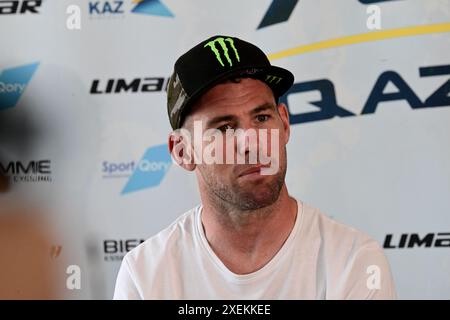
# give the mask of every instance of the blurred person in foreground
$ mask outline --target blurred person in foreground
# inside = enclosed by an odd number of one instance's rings
[[[54,245],[48,224],[42,219],[38,218],[35,210],[16,205],[2,203],[0,211],[0,300],[8,299],[19,300],[37,299],[42,300],[63,298],[61,288],[61,284],[66,282],[61,277],[61,269],[52,257]]]

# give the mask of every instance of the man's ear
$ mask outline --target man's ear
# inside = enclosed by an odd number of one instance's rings
[[[169,134],[168,142],[168,146],[173,162],[188,171],[193,171],[196,167],[193,154],[194,155],[191,142],[190,135],[185,132],[180,132],[180,130],[176,130]]]
[[[287,144],[289,140],[290,135],[290,131],[289,112],[287,106],[283,103],[279,103],[277,107],[283,124],[283,128],[285,133],[285,144]]]

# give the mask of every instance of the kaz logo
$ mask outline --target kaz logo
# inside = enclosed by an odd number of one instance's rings
[[[120,78],[115,78],[104,80],[98,79],[94,79],[91,85],[90,92],[92,94],[116,94],[132,92],[133,93],[140,92],[144,93],[151,92],[160,92],[164,91],[168,81],[165,77],[147,77],[141,78],[137,78],[130,79]]]
[[[126,1],[110,0],[105,0],[101,1],[89,1],[89,13],[91,17],[106,17],[123,16],[126,12],[130,12],[140,14],[159,16],[166,17],[172,17],[174,16],[170,10],[159,0],[132,0],[130,3],[130,0]]]
[[[22,66],[3,70],[0,74],[0,110],[14,107],[23,93],[27,85],[31,79],[39,64],[40,63],[35,63]]]
[[[172,163],[172,159],[170,153],[169,154],[167,143],[149,148],[145,153],[142,159],[140,160],[130,178],[123,189],[121,193],[125,194],[148,188],[151,188],[159,185],[169,169]]]

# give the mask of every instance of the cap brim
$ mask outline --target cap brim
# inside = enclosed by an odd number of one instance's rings
[[[245,67],[239,68],[228,71],[213,79],[195,92],[189,98],[189,102],[184,106],[183,110],[180,114],[180,127],[182,120],[191,107],[203,94],[216,85],[227,79],[235,77],[247,77],[259,79],[268,85],[272,90],[276,99],[277,99],[289,90],[294,81],[294,75],[289,71],[283,68],[275,66],[256,66],[252,67],[247,66]]]

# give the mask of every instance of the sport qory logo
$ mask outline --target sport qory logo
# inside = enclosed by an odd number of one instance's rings
[[[203,46],[206,47],[204,48],[209,47],[215,55],[216,59],[220,63],[222,67],[225,67],[224,63],[221,57],[221,52],[216,48],[216,44],[219,44],[221,49],[222,49],[224,57],[228,63],[230,67],[233,65],[232,59],[230,58],[229,51],[230,51],[227,46],[228,42],[231,50],[232,49],[234,53],[234,55],[238,63],[240,59],[237,49],[235,48],[233,39],[229,38],[218,37],[213,40],[210,41]]]
[[[18,67],[6,69],[1,72],[0,77],[0,110],[14,107],[23,93],[27,85],[31,79],[39,64],[40,63],[34,63]]]
[[[125,194],[148,188],[154,187],[160,184],[172,164],[171,154],[169,153],[167,144],[163,144],[147,149],[142,159],[138,163],[130,178],[123,189],[121,193]]]

